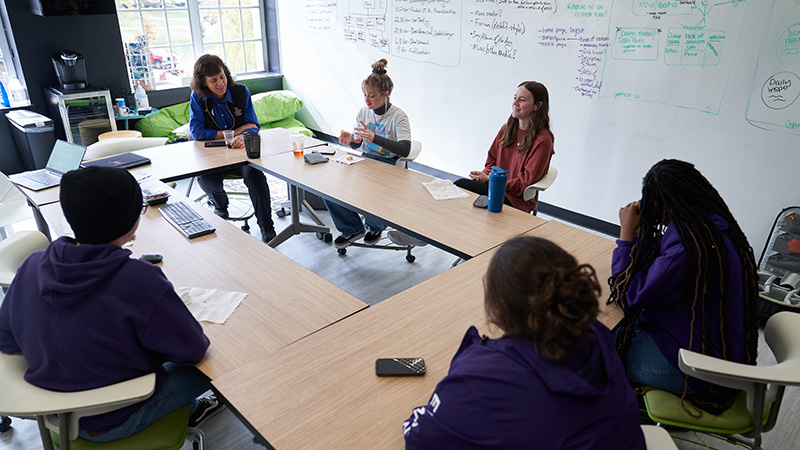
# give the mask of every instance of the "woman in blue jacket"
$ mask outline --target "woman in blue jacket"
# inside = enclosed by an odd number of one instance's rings
[[[201,56],[195,63],[191,87],[193,91],[190,98],[190,131],[194,140],[214,140],[223,139],[223,130],[234,130],[235,137],[231,145],[232,148],[244,148],[242,133],[259,133],[258,120],[251,99],[251,94],[246,86],[236,83],[231,77],[229,69],[218,56],[207,54]],[[272,218],[270,191],[264,173],[248,165],[230,170],[240,174],[248,189],[262,237],[263,242],[270,242],[276,235]],[[198,183],[214,204],[214,213],[225,219],[228,218],[228,198],[223,186],[224,170],[198,176]]]
[[[439,383],[428,404],[415,409],[403,426],[407,449],[612,449],[616,450],[645,449],[644,439],[640,428],[637,403],[615,350],[610,331],[597,321],[599,286],[593,269],[587,265],[579,265],[575,258],[550,241],[533,237],[521,237],[505,243],[493,257],[485,276],[485,304],[487,320],[505,332],[501,339],[481,338],[475,327],[470,327],[452,361],[448,375]]]

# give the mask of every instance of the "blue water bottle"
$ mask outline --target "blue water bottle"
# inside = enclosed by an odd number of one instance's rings
[[[10,105],[9,99],[6,91],[2,82],[0,82],[0,103],[5,107],[9,107]]]
[[[508,171],[496,166],[492,166],[492,171],[489,176],[489,189],[488,210],[491,212],[501,212],[504,203],[507,180],[508,180]]]

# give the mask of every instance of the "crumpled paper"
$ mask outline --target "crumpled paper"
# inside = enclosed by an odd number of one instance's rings
[[[458,187],[448,180],[434,178],[429,182],[424,182],[422,183],[436,200],[441,200],[463,198],[470,197],[465,191]]]
[[[357,163],[364,160],[364,158],[348,154],[346,154],[338,158],[333,159],[333,161],[348,165]]]
[[[209,289],[194,287],[176,287],[176,292],[186,305],[196,320],[223,324],[247,295],[246,293],[225,291],[217,289]]]

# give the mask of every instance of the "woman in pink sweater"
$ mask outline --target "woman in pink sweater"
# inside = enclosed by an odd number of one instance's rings
[[[549,124],[549,97],[547,89],[542,83],[527,80],[519,85],[514,95],[511,114],[506,124],[502,126],[491,146],[483,170],[470,172],[470,179],[458,179],[455,184],[464,189],[483,195],[488,195],[488,175],[494,165],[509,171],[506,193],[505,203],[528,213],[536,209],[536,202],[532,200],[527,201],[523,200],[523,193],[526,187],[538,181],[548,172],[551,157],[554,153],[553,147],[554,137]]]

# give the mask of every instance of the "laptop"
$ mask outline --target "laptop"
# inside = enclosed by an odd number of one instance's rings
[[[128,169],[137,167],[148,164],[152,161],[148,158],[131,152],[125,153],[82,163],[82,167],[97,166],[121,168],[122,169]]]
[[[85,147],[67,142],[62,140],[57,140],[54,146],[45,168],[37,170],[24,172],[12,175],[9,178],[15,183],[34,191],[37,191],[60,185],[62,175],[69,171],[74,170],[79,168],[84,155],[86,151]]]

